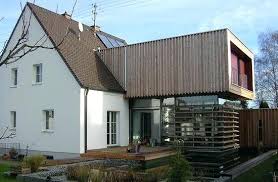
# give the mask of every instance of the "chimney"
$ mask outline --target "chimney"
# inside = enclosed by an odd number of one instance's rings
[[[94,26],[91,26],[93,31],[95,32],[99,32],[100,30],[100,26],[96,26],[98,25]]]
[[[68,19],[71,19],[71,15],[69,15],[66,11],[62,14],[61,15]]]

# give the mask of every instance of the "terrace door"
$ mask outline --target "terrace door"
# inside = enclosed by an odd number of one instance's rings
[[[118,132],[117,134],[118,129],[117,112],[109,111],[107,113],[107,146],[116,146],[118,143]]]
[[[149,143],[149,141],[151,138],[151,131],[152,117],[152,113],[148,112],[142,112],[141,115],[141,119],[140,126],[141,130],[140,132],[140,136],[142,140],[147,140]]]

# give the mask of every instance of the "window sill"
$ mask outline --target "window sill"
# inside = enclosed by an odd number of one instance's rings
[[[239,85],[235,83],[232,83],[232,85],[240,88],[247,91],[252,92],[253,92],[253,91]]]
[[[42,82],[36,82],[32,83],[33,86],[40,85],[42,85]]]
[[[54,130],[42,130],[42,133],[54,133]]]
[[[10,88],[17,88],[17,85],[11,85]]]

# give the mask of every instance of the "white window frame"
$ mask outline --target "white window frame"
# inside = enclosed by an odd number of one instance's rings
[[[47,109],[42,111],[43,115],[42,130],[42,132],[53,133],[54,131],[54,130],[55,114],[54,109]]]
[[[119,130],[120,126],[120,112],[118,111],[107,111],[107,117],[106,121],[107,125],[106,129],[106,133],[107,139],[109,136],[109,142],[110,143],[106,142],[108,147],[109,146],[118,146],[120,142],[119,143],[119,139],[120,133],[119,134],[120,128]],[[111,122],[114,123],[115,123],[116,129],[116,131],[112,132]],[[116,142],[114,143],[112,143],[112,134],[116,134]],[[114,122],[112,122],[112,117],[111,117],[114,112],[116,115],[115,119],[117,120]],[[109,122],[108,120],[109,118]]]
[[[33,67],[33,85],[37,85],[42,84],[42,82],[43,76],[42,78],[43,71],[43,67],[41,63],[39,64],[34,64]],[[38,69],[39,67],[39,71],[38,73]]]
[[[11,87],[13,88],[17,87],[18,83],[18,68],[12,68],[11,71]]]
[[[17,121],[17,115],[16,111],[10,111],[10,128],[11,130],[15,130],[16,129]]]

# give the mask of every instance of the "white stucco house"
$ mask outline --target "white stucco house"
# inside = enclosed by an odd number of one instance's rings
[[[48,47],[54,47],[57,42],[59,42],[68,26],[70,30],[64,44],[55,49],[44,49],[42,48],[28,54],[17,62],[0,67],[1,96],[0,97],[0,115],[1,129],[8,126],[11,131],[17,133],[14,138],[1,141],[7,143],[20,143],[20,147],[24,153],[27,147],[30,153],[38,151],[47,155],[52,155],[56,158],[77,156],[86,150],[102,148],[115,145],[124,146],[128,145],[129,110],[128,101],[123,95],[124,91],[102,62],[97,59],[94,53],[89,52],[100,47],[105,49],[105,46],[94,32],[92,28],[84,25],[84,31],[79,38],[73,33],[78,32],[78,22],[70,19],[66,14],[62,15],[56,14],[33,4],[27,3],[16,25],[8,43],[3,56],[11,49],[22,32],[22,18],[29,19],[31,13],[30,25],[28,38],[31,45],[45,35],[47,35],[44,45]],[[97,33],[104,36],[108,36],[122,44],[126,43],[122,40],[101,32]],[[86,47],[88,43],[91,44],[89,48]],[[109,126],[109,133],[107,133],[107,126]],[[87,141],[84,140],[85,136],[87,136]],[[73,47],[77,43],[80,45]],[[88,125],[85,131],[85,125]],[[109,120],[107,124],[106,119]]]

